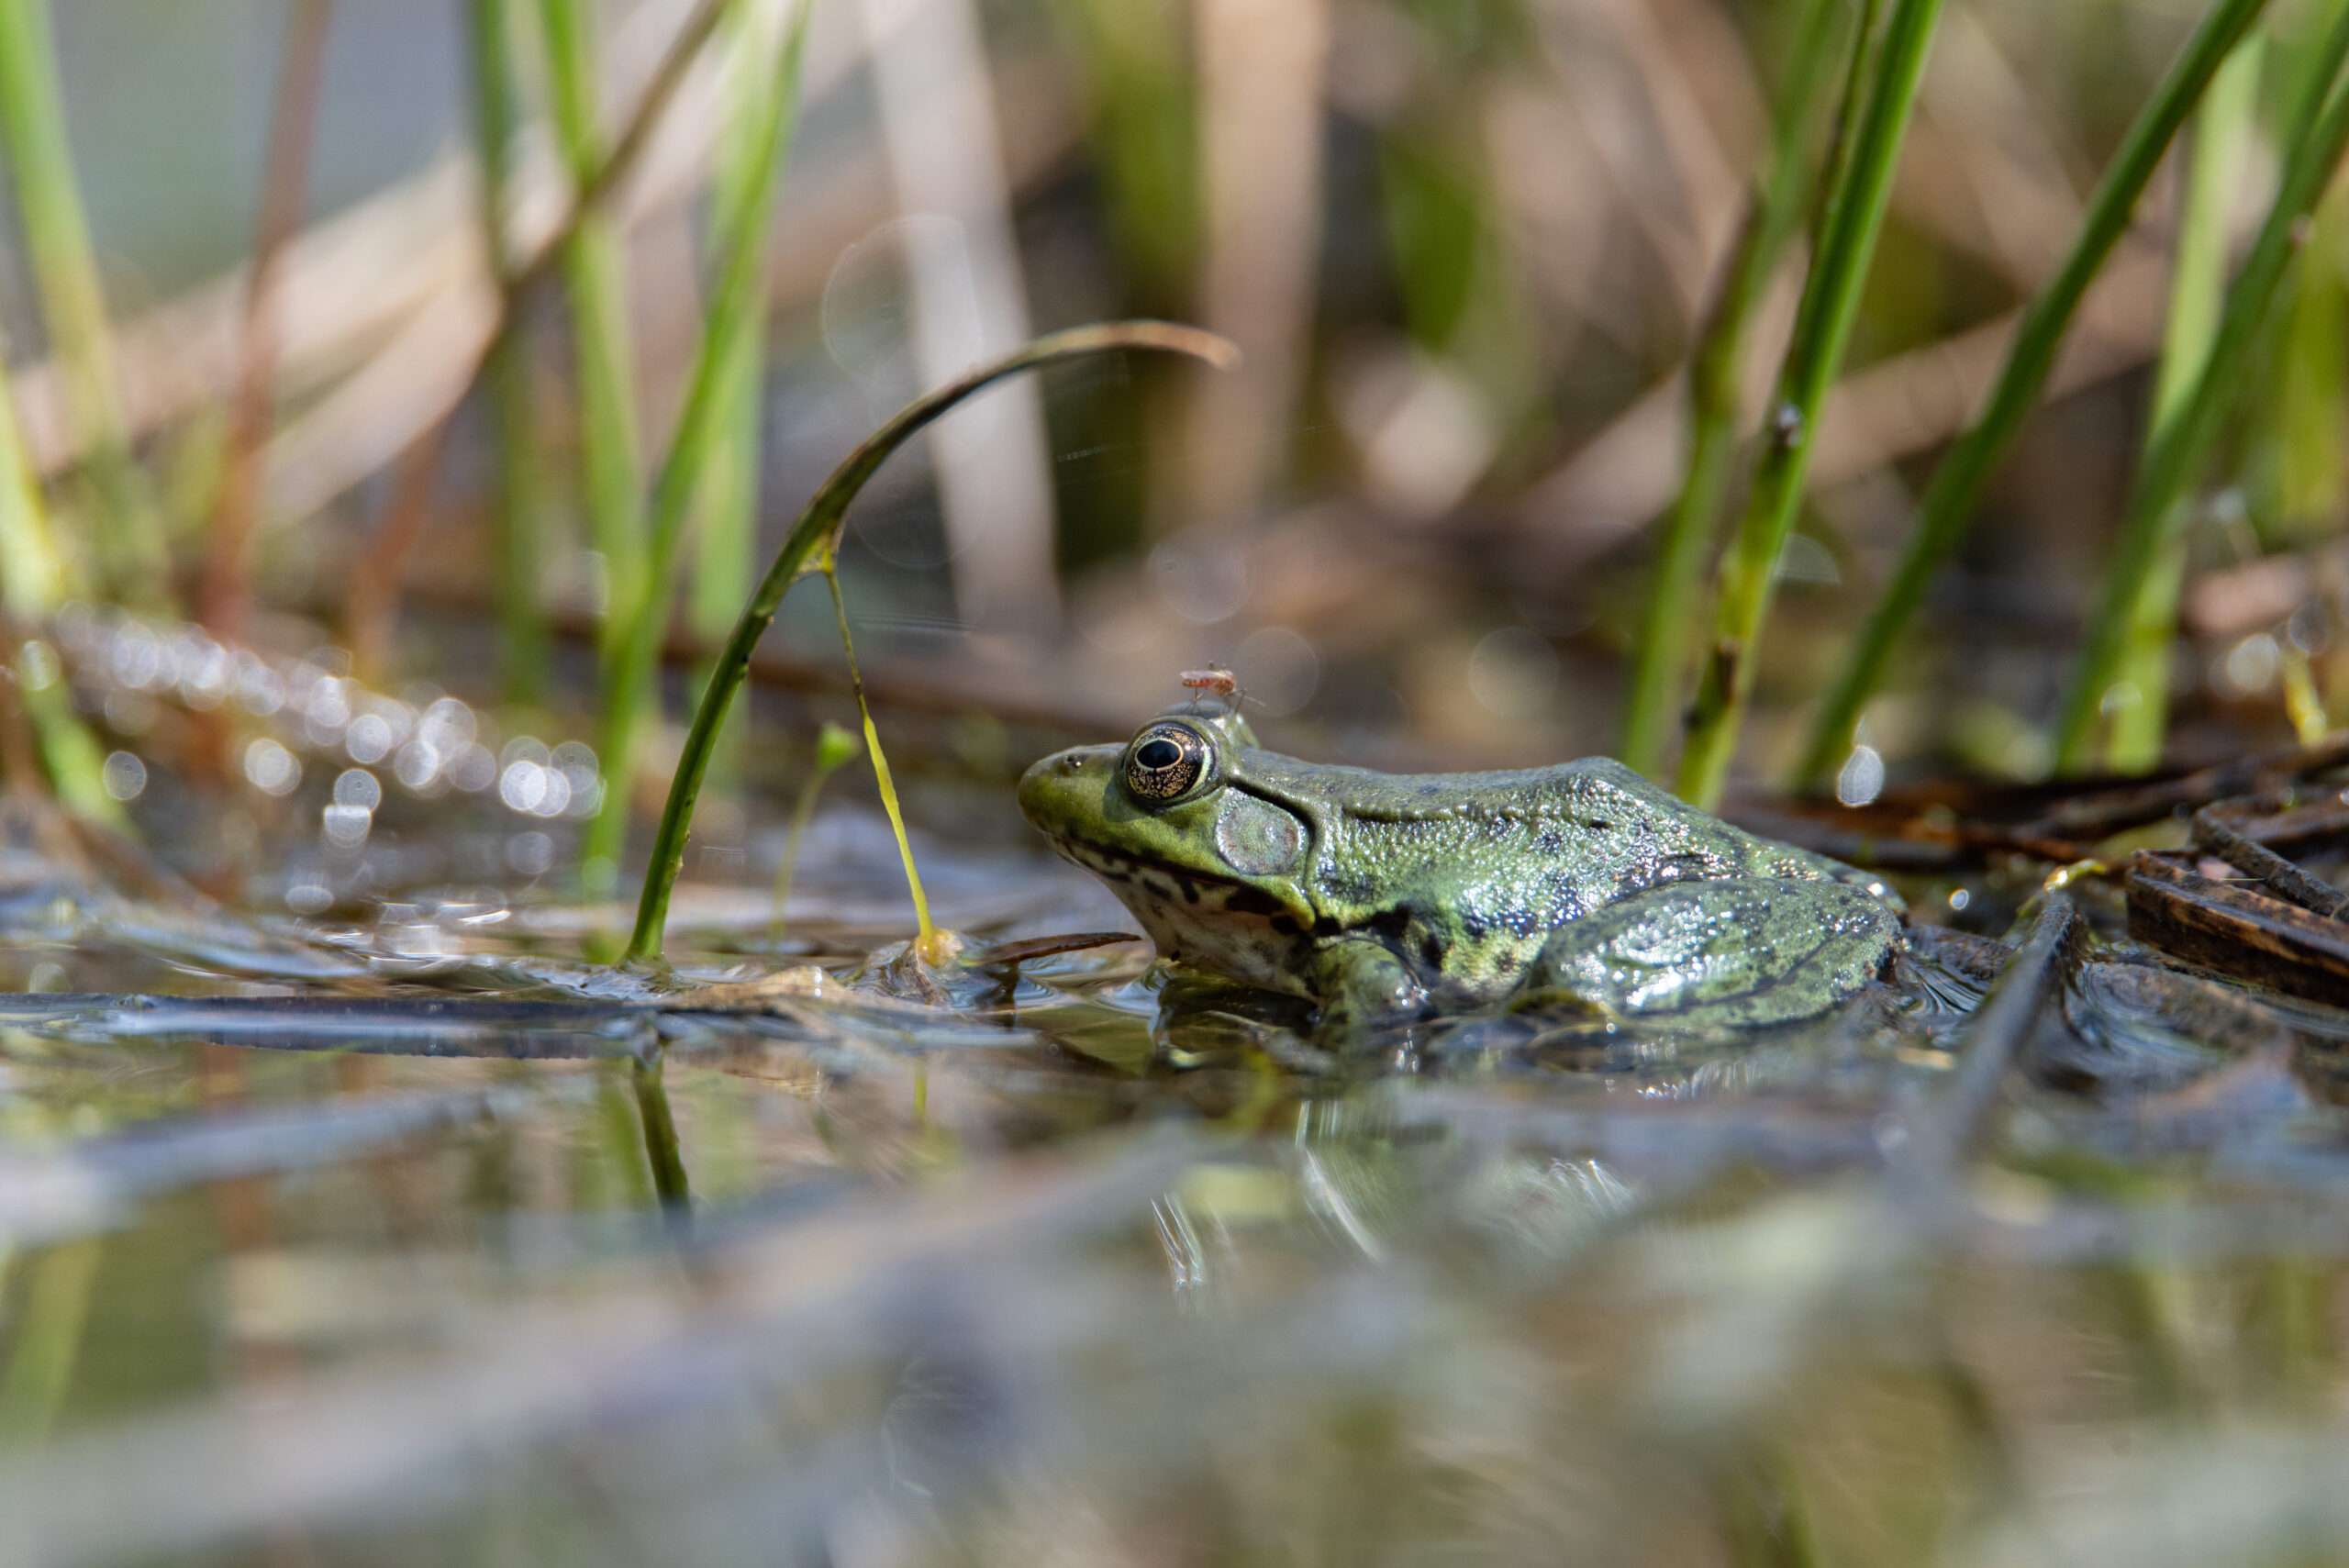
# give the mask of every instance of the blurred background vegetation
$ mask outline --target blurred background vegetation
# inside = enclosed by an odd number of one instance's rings
[[[1179,669],[1229,663],[1286,750],[1386,763],[1523,764],[1620,748],[1667,780],[1717,628],[1714,569],[1762,431],[1787,432],[1774,381],[1882,35],[1907,17],[1930,43],[1878,235],[1860,234],[1855,313],[1800,450],[1783,544],[1758,535],[1766,628],[1747,658],[1752,721],[1720,737],[1748,784],[1784,786],[1917,528],[1919,497],[1993,384],[2019,315],[2071,250],[2096,182],[2201,17],[2165,4],[1742,6],[1709,0],[845,0],[813,6],[803,50],[782,4],[133,0],[10,1],[10,218],[0,298],[25,453],[53,508],[53,583],[11,588],[17,617],[108,601],[290,655],[339,644],[376,688],[425,680],[612,749],[617,626],[671,614],[674,682],[729,618],[813,483],[898,403],[1036,331],[1129,313],[1194,320],[1241,344],[1242,370],[1116,359],[990,393],[889,467],[852,516],[841,552],[852,623],[885,688],[1116,734],[1172,695]],[[2154,550],[2151,618],[2058,729],[2086,625],[2111,581],[2162,376],[2190,390],[2198,344],[2286,175],[2298,95],[2331,81],[2323,6],[2288,0],[2252,27],[2212,101],[2155,172],[2065,335],[2043,405],[2023,420],[1849,718],[1812,736],[1810,781],[1872,795],[1888,777],[1959,769],[2000,777],[2212,756],[2321,728],[2349,706],[2348,562],[2332,545],[2349,482],[2349,219],[2330,196],[2299,222]],[[1671,596],[1651,600],[1663,532],[1689,467],[1689,365],[1711,343],[1699,384],[1732,428]],[[812,592],[787,603],[776,646],[815,666],[831,618]],[[674,500],[679,568],[657,583],[646,544]],[[1741,239],[1776,200],[1779,243],[1741,275]],[[958,760],[998,770],[1020,761],[963,724]],[[685,413],[705,359],[708,406]]]

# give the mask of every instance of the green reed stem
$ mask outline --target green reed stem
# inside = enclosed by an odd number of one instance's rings
[[[618,645],[625,620],[620,609],[640,587],[643,561],[641,490],[642,468],[634,401],[634,356],[628,321],[624,241],[618,225],[601,210],[587,210],[563,245],[562,261],[570,299],[580,413],[580,469],[588,534],[604,562],[609,600],[601,643],[607,662]],[[607,163],[599,117],[593,6],[589,0],[540,0],[552,119],[564,161],[575,189],[584,189]],[[625,800],[628,779],[615,773],[613,794]]]
[[[763,331],[754,327],[728,346],[719,434],[696,501],[691,579],[686,595],[685,616],[688,627],[704,644],[714,645],[730,628],[743,586],[755,573],[756,535],[761,488],[763,390],[766,361]],[[715,769],[721,784],[737,774],[742,731],[740,714],[730,719]],[[707,664],[696,672],[693,688],[696,697],[708,674]]]
[[[1687,677],[1702,576],[1736,462],[1741,435],[1741,392],[1754,322],[1787,241],[1800,216],[1810,181],[1807,153],[1826,96],[1819,91],[1837,51],[1838,0],[1803,0],[1776,110],[1773,146],[1728,260],[1721,294],[1702,328],[1688,365],[1689,458],[1683,485],[1664,525],[1626,697],[1626,724],[1618,753],[1628,765],[1649,776],[1661,776],[1666,741],[1678,724]]]
[[[660,822],[625,962],[657,957],[671,895],[683,859],[692,815],[726,713],[746,677],[753,652],[793,583],[828,554],[850,505],[889,455],[940,416],[983,388],[1013,374],[1066,359],[1117,350],[1148,350],[1186,353],[1224,368],[1237,361],[1237,351],[1227,340],[1193,328],[1156,321],[1129,321],[1076,328],[1047,336],[921,397],[901,410],[841,462],[810,497],[744,610],[713,669],[688,731]]]
[[[585,856],[616,867],[624,845],[631,781],[657,702],[660,650],[680,554],[695,499],[706,491],[736,428],[740,398],[756,398],[756,378],[744,389],[739,340],[763,329],[762,280],[768,206],[776,175],[788,155],[789,130],[795,121],[809,5],[801,4],[781,39],[773,71],[743,98],[747,156],[720,186],[713,226],[720,261],[677,429],[656,479],[650,508],[650,539],[638,568],[625,578],[615,573],[604,678],[607,709],[600,757],[608,786],[586,837]],[[764,66],[766,57],[753,53],[751,70]]]
[[[0,606],[20,630],[42,625],[69,596],[70,572],[57,542],[45,500],[23,444],[5,365],[0,365]]]
[[[24,235],[50,345],[61,367],[71,418],[84,447],[101,512],[99,539],[106,576],[113,591],[151,606],[168,603],[168,560],[161,517],[132,459],[128,425],[112,366],[106,310],[66,132],[47,0],[0,0],[0,134],[10,162]]]
[[[540,592],[545,548],[543,495],[537,454],[527,339],[518,325],[497,333],[484,364],[495,421],[494,540],[502,688],[507,702],[535,706],[547,690],[549,635]],[[481,182],[480,218],[495,276],[503,284],[512,268],[505,245],[516,141],[522,121],[513,0],[469,0],[472,84]]]
[[[2250,33],[2214,78],[2197,114],[2175,251],[2168,311],[2157,372],[2146,453],[2175,422],[2206,363],[2224,304],[2228,254],[2228,219],[2242,179],[2254,129],[2264,52],[2261,34]],[[2128,629],[2116,692],[2135,692],[2136,701],[2114,704],[2106,762],[2115,772],[2142,773],[2157,763],[2165,725],[2175,611],[2186,565],[2187,531],[2176,526],[2167,529]]]
[[[2297,246],[2296,232],[2321,195],[2349,143],[2349,86],[2339,80],[2349,49],[2349,4],[2338,8],[2302,95],[2286,122],[2284,167],[2277,195],[2228,296],[2206,361],[2174,419],[2149,439],[2081,656],[2059,709],[2054,752],[2059,772],[2077,772],[2087,766],[2106,695],[2116,685],[2132,637],[2175,625],[2176,597],[2154,593],[2165,539],[2182,523],[2187,497],[2243,377],[2244,367]]]
[[[121,806],[106,792],[103,782],[105,751],[78,715],[57,654],[49,644],[27,642],[12,651],[17,690],[39,754],[43,780],[59,804],[73,815],[128,829],[128,823]]]
[[[1983,488],[2041,395],[2067,328],[2096,273],[2127,227],[2131,213],[2178,128],[2201,98],[2212,76],[2261,12],[2266,0],[2217,0],[2128,130],[2093,194],[2071,250],[2023,313],[2012,347],[1978,418],[1961,436],[1936,469],[1920,507],[1917,528],[1813,727],[1796,781],[1800,787],[1820,788],[1841,768],[1864,706],[1881,683],[1892,653],[1921,604],[1928,584],[1959,541]]]
[[[1758,638],[1773,595],[1775,569],[1799,509],[1820,409],[1849,340],[1942,0],[1894,0],[1863,110],[1822,212],[1821,231],[1767,421],[1747,509],[1722,564],[1712,648],[1705,661],[1679,771],[1679,793],[1704,806],[1718,803],[1753,684]]]
[[[25,634],[45,624],[72,592],[72,576],[56,539],[46,501],[24,449],[5,366],[0,366],[0,622],[12,634]],[[13,665],[19,697],[50,789],[61,804],[75,814],[120,824],[123,813],[102,787],[103,753],[75,713],[53,649],[8,646],[13,638],[0,639],[0,666]]]

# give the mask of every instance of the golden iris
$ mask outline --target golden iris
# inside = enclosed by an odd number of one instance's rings
[[[1162,721],[1144,728],[1128,749],[1124,768],[1125,784],[1130,794],[1142,804],[1155,806],[1172,803],[1192,791],[1208,773],[1212,759],[1207,742],[1194,728],[1177,722]]]

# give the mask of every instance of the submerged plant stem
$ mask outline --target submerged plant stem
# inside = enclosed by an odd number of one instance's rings
[[[2149,440],[2080,658],[2059,710],[2054,753],[2059,771],[2076,772],[2087,766],[2107,694],[2118,679],[2132,632],[2142,639],[2158,622],[2165,645],[2175,622],[2176,598],[2154,593],[2165,542],[2181,519],[2186,498],[2218,431],[2221,417],[2241,387],[2243,370],[2297,246],[2295,235],[2329,183],[2349,142],[2349,86],[2339,80],[2349,51],[2349,4],[2340,7],[2314,62],[2308,85],[2287,121],[2282,143],[2287,156],[2277,194],[2248,256],[2230,290],[2205,361],[2172,421],[2155,430]]]
[[[1723,562],[1713,637],[1691,714],[1677,780],[1680,794],[1702,806],[1717,805],[1753,684],[1758,639],[1772,599],[1776,566],[1801,504],[1820,409],[1850,337],[1942,0],[1895,0],[1873,66],[1866,101],[1822,208],[1821,234],[1769,415],[1748,506]]]
[[[1922,602],[1928,583],[1955,547],[1986,484],[2041,395],[2067,328],[2094,277],[2128,225],[2131,213],[2177,129],[2203,95],[2213,74],[2262,11],[2266,0],[2217,0],[2127,132],[2092,195],[2072,247],[2054,273],[2025,310],[2008,356],[1979,415],[1937,467],[1919,509],[1918,522],[1898,566],[1813,726],[1795,783],[1804,788],[1820,788],[1842,765],[1862,710],[1881,682],[1891,655]]]
[[[1684,481],[1663,530],[1626,700],[1626,724],[1619,752],[1626,764],[1645,774],[1660,777],[1667,738],[1676,727],[1684,699],[1703,571],[1735,464],[1741,432],[1741,391],[1754,322],[1810,183],[1806,149],[1817,127],[1821,85],[1835,56],[1840,6],[1831,0],[1804,0],[1776,107],[1769,164],[1745,214],[1727,262],[1720,297],[1705,323],[1688,365],[1689,454]]]
[[[631,1062],[631,1080],[643,1138],[644,1149],[657,1198],[663,1211],[679,1221],[690,1218],[692,1196],[674,1118],[664,1083],[665,1055],[665,1051]]]
[[[33,1262],[12,1353],[0,1378],[0,1439],[13,1445],[34,1444],[48,1433],[70,1389],[86,1334],[95,1282],[103,1253],[104,1239],[93,1236],[58,1242]]]
[[[918,399],[894,417],[841,463],[810,497],[739,619],[713,668],[685,741],[657,832],[625,962],[638,962],[658,956],[670,897],[682,862],[691,818],[727,711],[747,674],[752,654],[793,583],[829,553],[850,504],[891,453],[949,409],[996,380],[1062,360],[1117,350],[1147,350],[1186,353],[1221,366],[1236,362],[1238,353],[1228,341],[1198,329],[1164,322],[1131,321],[1076,328],[1044,337]]]

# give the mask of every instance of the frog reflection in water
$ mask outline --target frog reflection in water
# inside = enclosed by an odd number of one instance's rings
[[[1561,992],[1616,1017],[1699,1027],[1758,1028],[1820,1014],[1880,973],[1901,934],[1901,903],[1880,881],[1826,858],[1753,836],[1689,806],[1607,758],[1520,772],[1411,776],[1303,762],[1259,749],[1243,718],[1171,708],[1126,743],[1063,751],[1031,766],[1018,790],[1021,810],[1065,858],[1100,877],[1134,914],[1164,959],[1320,1003],[1324,1028],[1341,1031],[1386,1018],[1497,1002],[1524,992]]]

